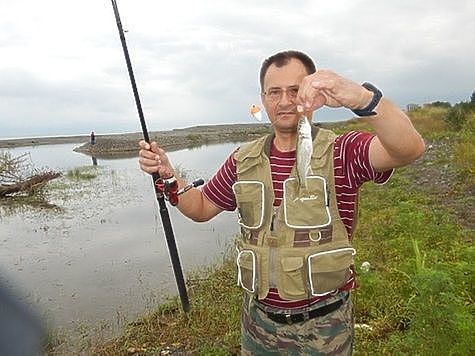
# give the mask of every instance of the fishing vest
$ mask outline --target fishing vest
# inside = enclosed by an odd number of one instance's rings
[[[235,153],[237,180],[233,186],[241,229],[241,237],[237,242],[238,284],[248,292],[263,300],[271,288],[277,288],[281,297],[290,300],[302,300],[335,292],[351,278],[352,274],[353,257],[357,251],[350,245],[347,232],[338,212],[334,182],[333,145],[336,135],[331,131],[312,126],[313,148],[311,166],[313,174],[307,177],[307,188],[300,192],[294,164],[289,178],[283,182],[283,197],[281,205],[277,208],[273,208],[274,196],[269,157],[270,149],[274,135],[268,135],[244,145]]]

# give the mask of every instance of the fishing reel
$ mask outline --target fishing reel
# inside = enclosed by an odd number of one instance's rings
[[[178,190],[178,180],[173,176],[165,179],[161,178],[157,179],[155,182],[156,191],[167,200],[169,201],[172,206],[176,206],[179,200],[178,196],[186,192],[192,188],[200,186],[204,184],[204,180],[200,178],[194,181],[190,184]]]

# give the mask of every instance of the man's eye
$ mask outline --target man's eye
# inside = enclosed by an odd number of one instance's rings
[[[280,98],[280,95],[281,91],[279,90],[268,90],[270,91],[266,94],[269,95],[269,98],[276,99],[276,98]]]
[[[298,90],[300,89],[296,88],[291,88],[289,89],[288,90],[288,94],[293,97],[296,97],[298,93]]]

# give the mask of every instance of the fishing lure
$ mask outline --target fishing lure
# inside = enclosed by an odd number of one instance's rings
[[[261,121],[262,121],[262,111],[258,106],[253,104],[250,109],[251,116],[253,116],[256,120]]]

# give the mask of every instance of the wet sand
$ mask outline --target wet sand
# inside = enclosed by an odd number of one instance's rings
[[[235,142],[249,141],[258,137],[270,131],[270,124],[230,124],[228,125],[214,125],[198,126],[181,129],[175,129],[167,131],[155,131],[149,133],[150,139],[158,142],[165,149],[170,151],[190,147],[194,147],[212,143]],[[73,150],[99,158],[121,158],[136,155],[138,148],[138,143],[143,137],[141,132],[118,134],[96,134],[96,144],[91,145],[89,135],[41,137],[10,139],[0,139],[0,148],[11,148],[27,146],[60,144],[69,143],[76,143],[80,145]]]
[[[78,135],[76,136],[65,136],[43,137],[20,138],[4,139],[0,139],[0,148],[11,148],[31,146],[42,145],[62,144],[69,143],[81,143],[85,142],[89,140],[89,136],[83,135]]]

